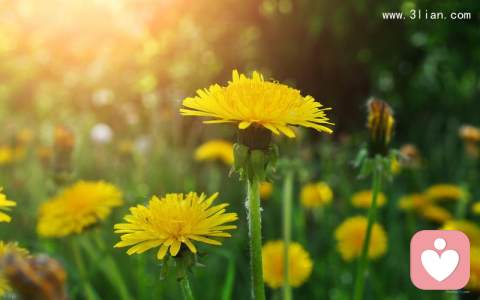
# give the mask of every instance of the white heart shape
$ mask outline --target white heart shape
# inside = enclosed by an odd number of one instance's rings
[[[439,256],[438,253],[433,250],[424,250],[421,255],[421,261],[423,266],[429,275],[439,282],[443,281],[451,275],[455,270],[458,265],[459,259],[458,253],[454,250],[448,250],[444,252]]]

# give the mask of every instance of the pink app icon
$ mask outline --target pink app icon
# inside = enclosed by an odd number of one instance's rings
[[[438,230],[424,230],[418,232],[412,237],[410,245],[410,277],[413,284],[418,288],[424,290],[455,290],[463,288],[469,282],[470,268],[470,245],[468,237],[462,231]]]

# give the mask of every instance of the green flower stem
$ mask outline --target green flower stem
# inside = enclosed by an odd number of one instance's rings
[[[368,212],[368,220],[366,233],[364,241],[360,258],[358,262],[357,269],[355,284],[354,289],[354,300],[359,300],[363,299],[363,294],[365,282],[365,274],[368,264],[368,254],[369,246],[371,238],[371,234],[373,225],[376,219],[377,199],[380,192],[381,186],[382,167],[381,164],[380,157],[375,157],[375,164],[373,174],[372,192],[372,196],[371,205]]]
[[[121,300],[131,300],[134,298],[129,294],[128,288],[118,267],[116,263],[111,254],[106,251],[107,250],[104,242],[100,234],[102,234],[97,229],[94,233],[93,237],[97,247],[93,245],[88,237],[82,240],[82,245],[85,251],[92,261],[94,261],[96,266],[98,264],[100,268],[104,275],[116,289],[119,295]],[[96,247],[97,248],[101,251],[97,251]]]
[[[456,219],[464,219],[466,215],[468,204],[470,199],[469,198],[468,190],[468,186],[464,184],[461,187],[463,191],[463,194],[460,199],[458,199],[456,207],[455,216]]]
[[[283,229],[284,251],[284,270],[283,293],[283,300],[292,300],[292,291],[291,287],[289,283],[289,268],[290,264],[289,259],[289,246],[291,242],[292,212],[293,183],[294,179],[294,173],[292,170],[288,170],[285,176],[283,188]]]
[[[71,244],[72,252],[75,264],[80,277],[81,282],[84,292],[84,297],[88,300],[94,300],[98,299],[97,295],[96,295],[95,291],[88,281],[84,261],[77,240],[72,239]]]
[[[181,287],[182,293],[184,300],[194,300],[193,294],[187,274],[185,274],[180,280],[179,282]]]
[[[260,195],[259,190],[260,182],[254,175],[252,179],[248,181],[248,201],[247,205],[248,211],[248,216],[250,244],[250,258],[252,286],[252,297],[256,300],[265,300],[265,292],[263,279],[262,258],[262,249],[261,223],[260,200]]]

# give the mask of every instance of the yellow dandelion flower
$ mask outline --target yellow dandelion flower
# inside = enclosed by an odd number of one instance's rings
[[[19,247],[17,243],[13,242],[9,242],[7,243],[3,241],[0,241],[0,262],[4,256],[11,253],[14,253],[21,256],[25,257],[28,255],[28,251],[26,249]],[[0,274],[0,298],[4,296],[6,293],[11,291],[11,288],[8,281],[5,277],[4,274]]]
[[[102,181],[97,182],[81,181],[65,189],[48,201],[41,205],[39,212],[39,218],[37,226],[37,231],[39,235],[46,237],[62,237],[80,233],[88,227],[93,225],[106,218],[110,215],[112,208],[117,207],[123,204],[122,195],[121,191],[113,185]]]
[[[470,221],[464,220],[452,220],[445,223],[442,228],[444,230],[456,230],[461,231],[468,236],[471,245],[474,246],[479,246],[480,248],[480,227],[476,224]]]
[[[264,281],[272,288],[278,288],[282,286],[284,278],[284,241],[270,241],[265,244],[262,249],[263,273]],[[294,287],[299,287],[308,279],[312,271],[313,266],[313,262],[309,254],[299,243],[294,242],[289,244],[289,250],[288,254],[289,258],[289,284]]]
[[[333,191],[327,183],[323,182],[319,182],[317,183],[313,183],[307,184],[302,187],[300,196],[301,200],[303,206],[307,208],[314,208],[323,206],[328,204],[332,202],[333,196]]]
[[[469,290],[480,291],[480,247],[478,246],[473,246],[470,250],[470,277],[469,281],[467,285],[467,290]]]
[[[260,196],[262,200],[266,200],[271,197],[271,196],[273,192],[273,184],[270,182],[264,181],[260,183]]]
[[[342,257],[345,261],[351,261],[361,255],[363,245],[365,238],[367,227],[367,218],[360,216],[354,216],[356,217],[351,217],[344,221],[335,231],[335,237],[337,241],[337,248]],[[374,223],[372,229],[368,255],[369,259],[375,259],[384,255],[387,250],[387,234],[381,225],[377,223]]]
[[[157,196],[152,197],[147,206],[141,205],[130,208],[130,214],[124,217],[125,223],[115,224],[115,233],[121,234],[121,240],[113,247],[129,247],[127,255],[140,254],[150,249],[158,247],[157,258],[163,260],[169,250],[170,256],[177,256],[183,243],[193,254],[198,251],[193,241],[214,245],[222,245],[214,238],[231,237],[225,230],[237,229],[236,225],[224,225],[238,220],[237,213],[226,213],[227,204],[211,205],[218,196],[217,192],[209,197],[204,194],[199,195],[192,192],[188,194],[168,194],[160,200]]]
[[[464,195],[464,192],[461,187],[451,184],[437,184],[429,187],[425,192],[426,195],[433,200],[457,200],[461,199]]]
[[[430,205],[430,199],[423,194],[410,194],[412,195],[408,195],[401,197],[398,204],[399,208],[406,211],[419,210],[428,205]]]
[[[197,90],[197,96],[183,100],[183,107],[180,111],[182,115],[191,116],[209,117],[213,119],[204,123],[238,123],[238,129],[245,129],[253,124],[261,126],[278,135],[282,133],[291,138],[295,137],[295,133],[288,125],[308,127],[321,131],[332,133],[332,130],[324,125],[333,125],[324,112],[330,108],[325,108],[311,96],[301,96],[300,91],[283,84],[264,80],[263,75],[254,71],[251,79],[234,69],[233,74],[233,80],[229,82],[227,86],[223,87],[217,84],[211,86],[207,89]]]
[[[11,221],[11,217],[5,213],[1,210],[6,211],[10,210],[10,207],[12,207],[16,206],[16,203],[13,201],[8,200],[4,194],[2,193],[3,189],[3,188],[0,187],[0,222],[7,222],[7,223]]]
[[[0,240],[0,258],[10,253],[15,253],[23,256],[27,256],[28,254],[28,250],[25,249],[17,245],[19,244],[15,242],[5,242]]]
[[[480,215],[480,201],[479,201],[475,203],[474,203],[472,207],[472,210],[475,215]]]
[[[369,208],[371,205],[372,198],[372,194],[371,190],[363,190],[354,194],[351,199],[351,202],[354,207],[361,208]],[[385,205],[386,201],[387,197],[386,199],[386,195],[380,192],[377,197],[377,207],[381,207]]]
[[[420,215],[424,218],[431,221],[438,223],[443,223],[453,218],[452,214],[446,209],[440,206],[431,204],[427,205],[420,210]]]
[[[14,151],[11,147],[7,146],[0,146],[0,166],[4,166],[12,163],[15,159],[15,155]]]
[[[195,154],[195,160],[200,161],[220,160],[221,161],[228,165],[233,165],[234,160],[233,149],[233,144],[227,141],[223,140],[211,140],[201,145],[196,149]]]

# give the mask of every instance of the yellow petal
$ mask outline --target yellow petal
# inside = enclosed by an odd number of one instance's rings
[[[178,253],[180,249],[181,244],[182,243],[177,240],[174,240],[171,246],[170,247],[170,255],[172,256],[176,256]]]
[[[169,248],[170,247],[164,244],[163,243],[159,250],[157,254],[157,258],[161,260],[164,258]]]
[[[247,121],[244,121],[240,122],[238,126],[240,130],[241,128],[242,130],[248,128],[252,123]]]

